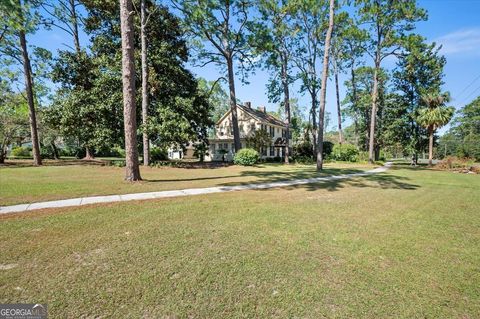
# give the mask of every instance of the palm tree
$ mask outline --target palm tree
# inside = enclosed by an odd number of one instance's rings
[[[417,121],[419,124],[427,129],[429,136],[429,166],[432,166],[433,152],[433,139],[435,131],[439,128],[447,124],[451,119],[454,113],[454,107],[447,107],[445,104],[450,101],[450,97],[448,93],[439,94],[437,93],[429,93],[422,96],[422,101],[426,107],[419,110]]]

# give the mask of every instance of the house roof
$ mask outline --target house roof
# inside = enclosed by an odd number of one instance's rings
[[[244,105],[237,104],[237,108],[239,108],[244,112],[264,123],[283,127],[286,127],[285,123],[279,119],[271,115],[260,110],[244,106]],[[229,114],[230,114],[231,110],[230,110],[224,114],[217,122],[217,124],[224,120],[225,117]]]

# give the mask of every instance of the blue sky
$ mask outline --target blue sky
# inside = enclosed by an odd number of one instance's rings
[[[443,45],[442,53],[447,57],[447,63],[445,70],[445,81],[444,90],[449,91],[453,99],[451,103],[455,107],[460,108],[480,94],[480,0],[418,0],[419,5],[427,10],[429,15],[428,21],[418,23],[416,32],[426,37],[428,41],[433,41]],[[250,84],[246,85],[237,80],[236,89],[238,98],[243,101],[251,101],[253,106],[266,106],[268,110],[276,110],[277,106],[268,102],[266,94],[266,86],[268,79],[268,74],[258,69],[249,79]],[[31,43],[48,49],[54,52],[58,49],[66,49],[64,43],[71,45],[70,36],[57,29],[48,31],[41,30],[28,38]],[[329,82],[327,88],[327,112],[331,112],[330,128],[337,126],[336,118],[335,93],[333,89],[333,83]],[[201,68],[190,67],[195,74],[210,80],[216,80],[219,76],[217,68],[211,65]],[[292,95],[298,98],[301,106],[308,107],[309,101],[307,97],[298,92],[298,84],[292,88]],[[81,41],[83,46],[87,43],[88,37],[82,33]],[[342,99],[345,93],[341,84],[340,93]],[[348,78],[341,76],[341,83]],[[372,64],[367,60],[367,64]],[[348,119],[345,124],[349,123]]]

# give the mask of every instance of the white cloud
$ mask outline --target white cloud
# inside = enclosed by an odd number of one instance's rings
[[[469,29],[464,29],[449,33],[436,39],[435,38],[435,42],[442,45],[442,53],[447,55],[458,54],[480,54],[480,28],[471,28]]]

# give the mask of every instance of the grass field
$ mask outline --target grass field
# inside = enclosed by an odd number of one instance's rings
[[[268,317],[323,318],[480,318],[480,176],[397,167],[384,174],[347,180],[278,189],[205,195],[175,199],[143,201],[44,211],[2,217],[0,221],[0,302],[48,302],[51,317],[236,318]]]
[[[354,172],[372,168],[371,166],[356,164],[327,164],[325,172],[321,174],[317,173],[313,166],[297,165],[265,164],[254,167],[231,166],[207,169],[181,168],[162,168],[140,167],[143,181],[139,183],[132,183],[123,181],[125,169],[118,167],[91,165],[60,165],[46,166],[41,168],[9,166],[0,168],[0,206],[41,201],[87,196],[120,194],[216,186],[235,185],[245,183],[284,180],[295,178],[307,178],[315,176]]]

